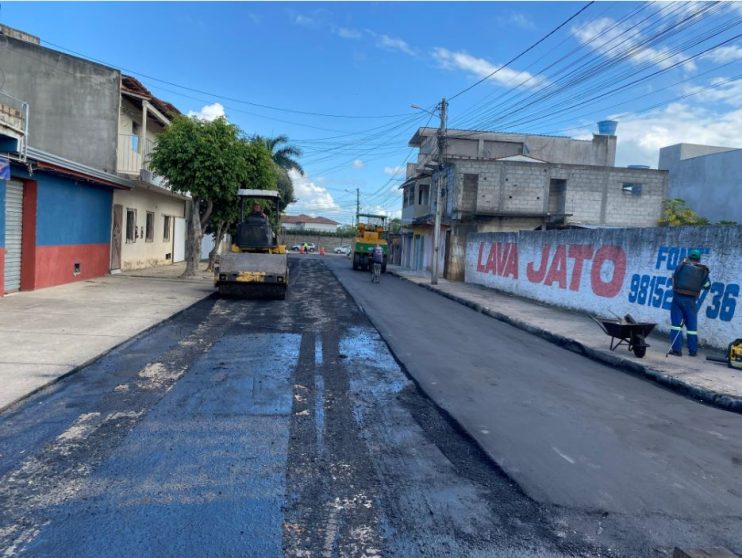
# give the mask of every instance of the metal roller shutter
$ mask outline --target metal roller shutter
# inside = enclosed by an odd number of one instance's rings
[[[19,182],[9,181],[6,187],[5,214],[5,272],[4,287],[5,293],[20,290],[21,264],[22,230],[23,184]]]

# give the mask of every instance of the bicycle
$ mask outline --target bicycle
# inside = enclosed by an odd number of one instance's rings
[[[382,265],[379,263],[373,263],[372,266],[372,274],[371,279],[372,283],[375,282],[380,284],[381,274],[381,269]]]

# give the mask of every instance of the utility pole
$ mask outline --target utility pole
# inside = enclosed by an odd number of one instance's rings
[[[359,188],[356,188],[356,199],[357,197],[356,204],[356,226],[358,225],[360,210],[360,192]]]
[[[447,102],[444,96],[439,106],[440,124],[437,138],[438,142],[438,151],[437,155],[438,169],[437,178],[435,188],[435,211],[433,247],[433,260],[431,263],[431,285],[438,285],[438,267],[440,248],[440,239],[442,210],[441,203],[442,183],[445,177],[444,172],[445,167],[446,145],[447,107]]]

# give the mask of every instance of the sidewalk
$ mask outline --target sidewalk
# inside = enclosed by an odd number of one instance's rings
[[[422,286],[492,317],[506,322],[596,360],[648,378],[683,395],[732,411],[742,413],[742,371],[736,371],[723,364],[705,360],[706,354],[712,354],[701,349],[697,358],[688,357],[686,348],[684,357],[664,357],[670,340],[664,335],[653,335],[647,340],[650,346],[644,358],[638,359],[622,345],[613,352],[609,350],[610,339],[591,318],[582,313],[557,308],[476,285],[439,279],[438,285],[430,286],[430,274],[417,272],[389,265],[387,272]],[[712,351],[717,356],[720,351]]]
[[[205,272],[205,263],[197,278],[186,280],[178,278],[185,268],[185,263],[128,272],[39,290],[8,295],[0,299],[0,411],[65,375],[91,362],[127,340],[208,296],[214,292],[212,274]]]

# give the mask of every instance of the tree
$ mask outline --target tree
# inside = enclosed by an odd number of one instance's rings
[[[276,166],[276,187],[280,196],[280,210],[283,211],[288,205],[297,201],[297,200],[294,196],[294,191],[293,184],[286,170],[277,165]]]
[[[687,206],[687,203],[681,197],[663,201],[663,217],[657,222],[661,226],[672,226],[699,225],[705,225],[709,224],[708,219],[700,216]]]
[[[271,155],[273,161],[279,169],[276,181],[276,188],[279,192],[280,196],[280,208],[282,212],[289,204],[298,201],[294,196],[294,191],[293,184],[288,173],[290,170],[294,170],[303,176],[304,172],[303,168],[295,159],[301,157],[302,153],[301,149],[289,144],[289,138],[285,135],[280,135],[273,138],[258,135],[254,135],[253,140],[262,144],[267,148]]]
[[[287,136],[282,134],[273,138],[255,135],[253,139],[264,144],[268,149],[274,162],[280,167],[288,172],[290,170],[295,170],[303,176],[304,171],[300,164],[295,159],[302,156],[302,151],[298,147],[288,144],[289,140]]]
[[[399,218],[394,218],[390,220],[389,227],[389,231],[392,233],[399,233],[401,229],[402,225],[401,219]]]
[[[211,217],[215,200],[228,200],[234,197],[238,188],[247,182],[249,163],[239,128],[222,117],[209,122],[193,117],[178,116],[157,138],[149,161],[152,169],[166,180],[173,191],[190,194],[192,201],[190,214],[188,215],[186,269],[183,276],[194,276],[200,259],[200,249],[203,232]]]
[[[244,183],[239,186],[252,189],[271,189],[276,180],[277,170],[266,147],[262,144],[251,140],[240,139],[242,154],[247,165]],[[234,233],[233,229],[239,218],[239,201],[235,191],[233,195],[224,197],[214,200],[212,215],[208,226],[204,231],[214,235],[214,246],[209,254],[208,270],[213,270],[220,245],[226,233],[230,232]],[[270,214],[273,226],[277,227],[279,220],[279,215]],[[270,211],[275,211],[271,203],[264,208]]]

